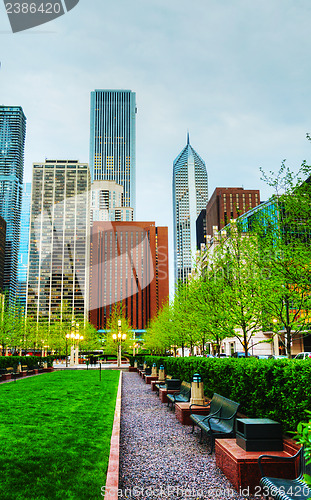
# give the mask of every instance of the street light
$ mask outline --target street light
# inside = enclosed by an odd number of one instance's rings
[[[125,333],[123,335],[121,331],[122,322],[119,318],[118,323],[118,334],[113,334],[112,337],[114,341],[114,342],[118,343],[118,347],[117,366],[120,367],[121,367],[121,343],[125,341],[127,336]]]
[[[68,339],[70,338],[70,334],[68,332],[66,335],[66,367],[68,367]]]
[[[75,364],[79,364],[79,341],[82,341],[84,337],[80,335],[78,334],[80,333],[76,333],[75,338],[76,342],[75,353]],[[79,328],[79,324],[77,324],[77,331]]]

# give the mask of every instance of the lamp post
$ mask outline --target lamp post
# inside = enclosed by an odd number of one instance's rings
[[[68,332],[66,335],[66,367],[68,367],[68,339],[70,338],[70,334]]]
[[[79,364],[79,341],[82,341],[84,337],[79,335],[79,333],[76,333],[75,338],[76,342],[75,353],[75,364]],[[79,326],[78,324],[77,327]]]
[[[122,321],[120,320],[118,320],[118,334],[113,334],[112,337],[115,343],[116,342],[118,345],[117,366],[120,367],[121,367],[121,343],[125,341],[127,336],[124,332],[124,334],[121,333],[121,329]]]

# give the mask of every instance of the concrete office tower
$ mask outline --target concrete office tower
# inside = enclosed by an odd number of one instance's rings
[[[91,225],[93,221],[133,221],[133,209],[130,207],[124,207],[123,202],[123,187],[114,181],[94,181],[92,185],[91,210]]]
[[[182,151],[175,160],[173,166],[173,210],[174,244],[175,284],[178,280],[185,281],[191,272],[197,248],[196,243],[196,220],[201,211],[206,208],[208,197],[208,178],[205,163],[192,147],[190,143],[188,134],[186,147]]]
[[[11,306],[15,303],[17,291],[17,279],[18,257],[20,234],[20,225],[23,183],[24,157],[24,149],[26,129],[26,118],[21,107],[17,106],[2,106],[0,108],[0,215],[6,220],[6,240],[4,274],[4,291],[7,295],[8,302]]]
[[[29,240],[30,215],[31,201],[31,183],[23,183],[22,201],[21,220],[20,240],[20,244],[18,258],[18,294],[17,301],[19,306],[24,312],[26,308],[26,289],[28,266]]]
[[[90,279],[90,322],[98,329],[106,329],[107,322],[115,308],[122,310],[123,316],[127,318],[135,331],[143,330],[147,327],[148,323],[159,311],[168,298],[169,291],[168,256],[168,227],[156,227],[154,222],[94,222],[91,232]]]
[[[90,142],[90,165],[92,180],[112,180],[124,187],[124,206],[133,208],[135,213],[136,196],[136,94],[129,90],[96,90],[91,93]]]
[[[57,318],[64,319],[76,318],[87,320],[88,310],[89,223],[90,213],[90,172],[87,164],[82,164],[74,160],[46,160],[45,163],[37,163],[33,165],[30,229],[29,266],[27,286],[27,315],[37,321],[44,319],[52,320]]]

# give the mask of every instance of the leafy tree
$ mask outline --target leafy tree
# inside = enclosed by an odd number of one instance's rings
[[[213,344],[216,354],[220,354],[221,344],[226,337],[231,337],[234,333],[232,326],[228,322],[228,318],[226,312],[226,295],[224,292],[224,283],[222,273],[220,276],[210,268],[210,271],[202,276],[198,280],[194,280],[193,286],[197,289],[196,311],[198,331],[200,332],[202,341],[202,351],[204,351],[205,342],[209,341]]]
[[[118,343],[113,339],[113,335],[119,336],[118,335],[120,332],[122,336],[126,334],[126,339],[121,342],[121,353],[127,352],[132,342],[133,329],[128,320],[122,315],[122,309],[119,305],[113,308],[112,313],[108,319],[107,324],[107,330],[106,337],[102,340],[104,340],[104,353],[107,354],[112,354],[112,353],[117,355],[118,351]],[[119,321],[121,323],[119,326]]]
[[[243,233],[241,225],[232,222],[228,233],[222,232],[212,259],[212,266],[219,279],[218,289],[221,300],[215,313],[214,324],[219,324],[223,331],[234,336],[240,341],[246,356],[247,356],[254,335],[262,330],[262,311],[264,307],[266,295],[266,280],[262,279],[261,266],[258,247],[258,239],[256,235]],[[219,286],[223,287],[221,292]]]
[[[173,309],[171,304],[168,301],[162,308],[159,312],[157,316],[151,320],[146,332],[144,345],[148,349],[155,354],[161,354],[165,355],[166,351],[171,349],[171,345],[176,345],[176,339],[174,336],[176,332],[173,322]],[[176,353],[176,347],[175,349],[175,355]]]
[[[270,213],[264,213],[264,220],[257,221],[257,229],[261,242],[261,254],[269,273],[269,290],[265,307],[265,311],[276,324],[280,334],[284,336],[286,353],[290,358],[293,338],[299,339],[303,334],[310,333],[311,289],[311,253],[310,249],[311,237],[311,168],[304,163],[296,176],[283,162],[278,174],[263,175],[266,182],[275,189],[274,203],[276,216]],[[303,181],[304,176],[307,180]]]

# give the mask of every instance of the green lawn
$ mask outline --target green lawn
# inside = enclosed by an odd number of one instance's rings
[[[100,383],[98,370],[77,370],[54,372],[0,385],[0,500],[44,500],[61,499],[88,500],[101,498],[100,489],[105,484],[110,448],[111,435],[119,377],[119,371],[109,370],[102,371]]]

